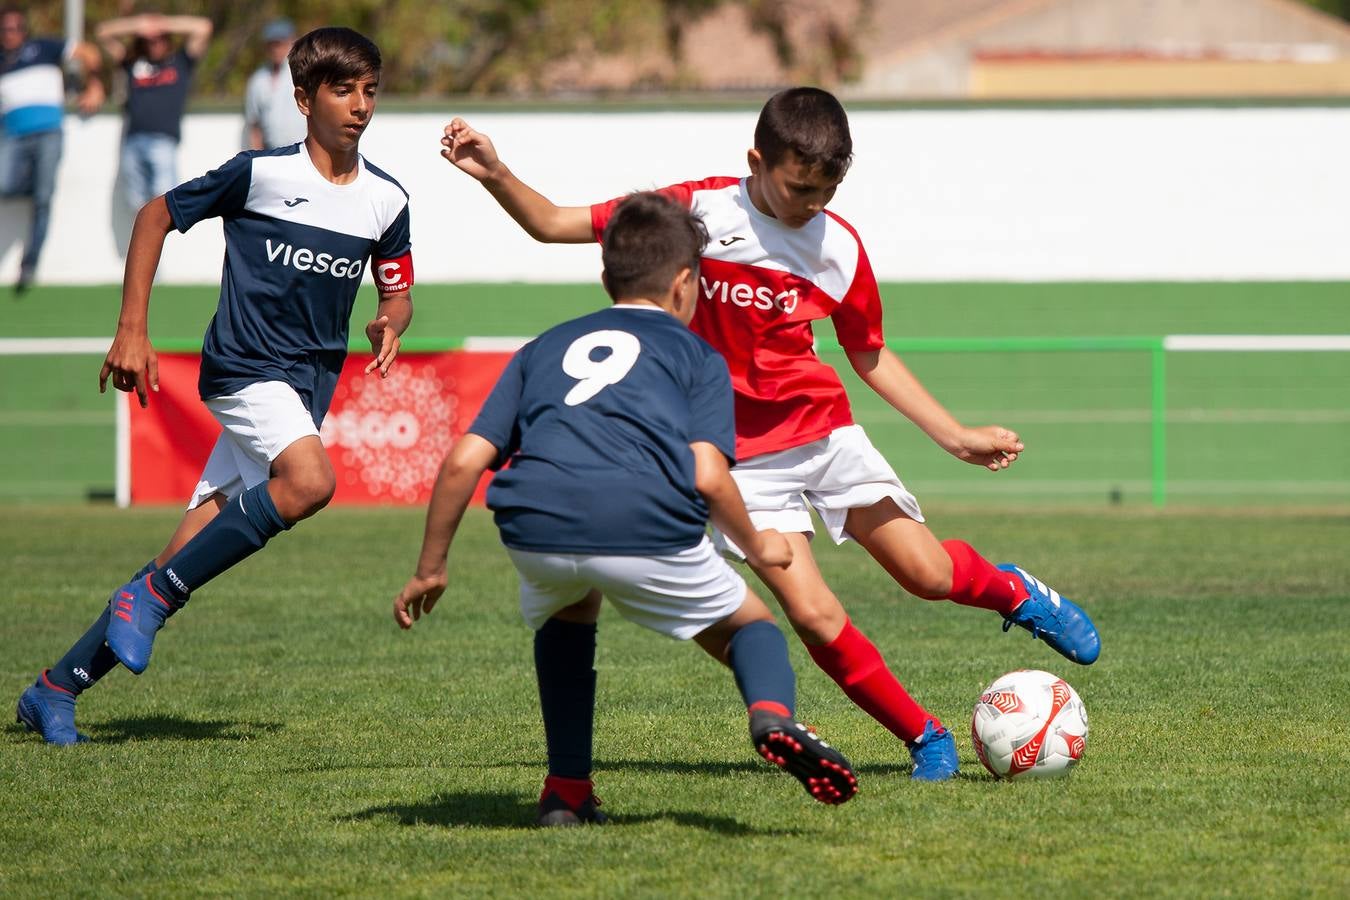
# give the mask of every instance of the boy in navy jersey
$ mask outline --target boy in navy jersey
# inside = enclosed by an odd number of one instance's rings
[[[605,234],[602,277],[613,307],[557,326],[522,348],[507,367],[470,429],[446,455],[432,496],[417,570],[394,601],[395,618],[404,629],[433,607],[447,586],[447,551],[474,488],[485,469],[499,470],[486,497],[519,576],[521,612],[535,632],[535,658],[550,768],[540,800],[540,825],[603,823],[591,782],[596,621],[603,592],[624,617],[677,639],[691,639],[732,669],[748,710],[752,741],[761,755],[790,772],[822,803],[843,803],[856,792],[856,781],[844,757],[794,720],[795,684],[784,638],[766,606],[716,553],[704,530],[709,519],[734,538],[758,567],[788,566],[792,554],[777,530],[755,531],[728,470],[734,455],[733,397],[726,362],[686,327],[697,304],[698,257],[708,240],[701,222],[686,210],[655,194],[637,194],[620,202]]]
[[[20,696],[17,717],[51,744],[83,741],[74,724],[75,699],[120,662],[137,675],[148,665],[155,634],[197,588],[267,544],[268,540],[324,507],[334,494],[335,477],[317,431],[330,403],[347,350],[349,318],[367,261],[373,256],[380,305],[366,332],[376,358],[364,371],[385,377],[399,353],[400,337],[411,321],[411,265],[407,195],[394,180],[362,159],[357,146],[375,108],[381,63],[377,46],[349,28],[321,28],[297,41],[289,60],[297,90],[297,102],[309,125],[306,141],[286,148],[241,153],[220,167],[146,203],[137,216],[128,253],[119,326],[100,374],[100,391],[110,379],[117,390],[136,392],[143,408],[158,385],[156,355],[147,335],[147,308],[155,271],[166,235],[211,217],[223,218],[226,249],[219,306],[203,340],[199,394],[223,428],[181,522],[162,552],[113,594],[103,614],[66,655]]]
[[[958,759],[952,734],[906,692],[873,643],[853,623],[811,558],[812,509],[837,543],[853,538],[907,591],[925,599],[946,599],[998,613],[1006,630],[1016,623],[1076,663],[1091,664],[1101,650],[1097,632],[1084,611],[1013,564],[993,565],[962,540],[939,541],[926,525],[920,506],[854,420],[839,376],[815,354],[812,322],[829,316],[852,368],[871,389],[958,459],[999,472],[1025,449],[1017,434],[999,426],[969,427],[956,420],[885,346],[879,291],[860,237],[844,219],[825,209],[852,162],[852,143],[846,113],[835,97],[819,88],[793,88],[772,96],[761,112],[747,160],[751,175],[679,183],[658,191],[700,214],[713,239],[703,255],[700,279],[701,303],[690,327],[727,358],[735,393],[738,465],[733,474],[756,526],[779,528],[793,546],[794,560],[787,568],[752,567],[773,592],[814,660],[854,702],[907,744],[918,780],[945,780],[957,774]],[[577,243],[600,240],[617,201],[561,208],[520,181],[498,157],[491,141],[459,118],[446,126],[442,156],[479,181],[529,234],[542,242]],[[738,555],[734,536],[721,534],[718,542],[730,555]]]

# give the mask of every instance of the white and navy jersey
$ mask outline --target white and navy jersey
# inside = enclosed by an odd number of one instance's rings
[[[29,39],[14,52],[0,55],[0,120],[4,124],[0,128],[5,134],[15,137],[60,129],[65,92],[63,64],[73,47],[60,39]]]
[[[703,540],[709,511],[696,489],[692,442],[709,442],[734,461],[733,395],[726,363],[716,351],[667,312],[653,307],[619,305],[556,326],[525,346],[512,359],[469,430],[498,447],[497,473],[486,494],[505,546],[524,551],[632,556],[664,555],[689,549]]]
[[[326,412],[347,351],[349,319],[367,262],[373,255],[376,287],[384,293],[408,290],[413,281],[407,194],[395,180],[361,158],[356,179],[342,186],[328,181],[314,167],[303,143],[267,151],[245,151],[215,170],[172,189],[165,197],[175,227],[183,233],[203,218],[222,217],[226,245],[219,306],[204,338],[199,389],[203,399],[229,394],[251,383],[278,379],[297,388],[318,424]]]

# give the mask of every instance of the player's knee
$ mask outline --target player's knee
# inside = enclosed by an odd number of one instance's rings
[[[832,593],[815,598],[816,602],[796,603],[789,609],[785,607],[791,624],[797,635],[806,643],[820,645],[828,643],[836,637],[844,625],[846,617],[842,607]]]
[[[940,562],[922,564],[908,574],[905,585],[906,589],[918,597],[929,600],[941,600],[950,596],[952,587],[952,572],[950,564],[944,567]]]
[[[334,495],[336,487],[336,477],[330,468],[309,470],[301,473],[292,473],[284,482],[282,502],[278,502],[278,511],[289,521],[297,521],[313,515],[328,505]]]

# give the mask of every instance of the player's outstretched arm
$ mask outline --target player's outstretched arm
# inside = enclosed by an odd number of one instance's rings
[[[1025,448],[1015,431],[994,425],[972,428],[963,425],[930,393],[897,356],[886,348],[869,351],[845,351],[850,363],[859,377],[885,401],[916,424],[940,446],[959,459],[997,471],[1007,468]]]
[[[385,378],[396,360],[401,346],[401,336],[407,329],[412,319],[413,309],[410,291],[398,291],[381,296],[375,319],[368,323],[365,330],[376,358],[364,370],[366,375],[378,370],[381,378]]]
[[[113,343],[105,359],[99,378],[100,393],[105,392],[107,380],[111,377],[115,388],[125,392],[135,391],[143,408],[148,405],[147,390],[159,391],[157,357],[148,337],[148,308],[151,288],[166,236],[174,227],[163,195],[148,202],[137,214],[130,240],[124,274],[121,309]]]
[[[754,567],[786,567],[792,562],[792,551],[786,539],[775,529],[756,530],[748,515],[738,488],[730,475],[726,458],[718,448],[709,442],[700,441],[689,444],[695,456],[695,487],[708,505],[712,523],[746,553],[747,561]]]
[[[493,444],[476,434],[467,433],[457,441],[447,454],[441,466],[428,508],[423,541],[416,571],[394,600],[394,618],[401,628],[407,629],[424,614],[429,614],[445,590],[447,583],[447,558],[450,545],[481,475],[495,460],[499,451]]]
[[[517,178],[498,157],[494,146],[488,136],[471,128],[463,119],[456,117],[444,130],[441,155],[455,166],[480,182],[515,221],[533,238],[543,243],[588,243],[595,241],[589,207],[560,207]]]

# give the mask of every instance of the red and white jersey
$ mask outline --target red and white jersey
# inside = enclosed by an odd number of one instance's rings
[[[851,226],[827,210],[796,230],[758,211],[750,201],[744,179],[719,177],[668,186],[658,192],[684,204],[701,217],[711,239],[701,261],[699,304],[690,327],[720,352],[728,362],[735,394],[737,457],[741,459],[803,445],[853,423],[849,401],[837,373],[816,356],[811,321],[832,317],[840,344],[849,351],[877,350],[884,346],[881,303],[875,278],[860,240]],[[591,207],[593,231],[597,242],[622,197]]]

